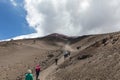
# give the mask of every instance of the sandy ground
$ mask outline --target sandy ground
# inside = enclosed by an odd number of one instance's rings
[[[0,80],[24,80],[25,72],[26,74],[27,69],[32,69],[34,75],[35,77],[35,68],[36,64],[40,64],[42,70],[39,76],[40,80],[119,80],[120,78],[120,37],[120,32],[116,32],[118,33],[105,34],[97,35],[92,35],[81,37],[71,39],[73,40],[68,39],[69,44],[67,43],[63,37],[59,39],[62,36],[57,35],[56,41],[52,41],[54,37],[45,38],[45,41],[37,39],[22,40],[6,42],[1,42],[0,45]],[[64,60],[63,57],[63,50],[67,50],[71,52],[71,56]],[[58,65],[55,65],[55,60],[54,62],[55,57],[59,57]]]
[[[35,43],[34,45],[32,40],[28,41],[23,41],[9,42],[9,43],[7,42],[1,43],[0,48],[0,80],[15,80],[17,77],[18,79],[24,76],[28,68],[32,69],[34,73],[34,68],[36,65],[37,64],[41,63],[46,60],[47,60],[47,56],[50,54],[53,54],[60,48],[56,46],[57,47],[51,46],[53,45],[48,45],[41,41],[36,42],[36,45]]]
[[[51,80],[119,80],[120,78],[120,49],[119,51],[120,45],[120,32],[116,33],[101,35],[89,36],[77,41],[73,44],[69,45],[76,51],[71,54],[72,59],[71,60],[66,60],[60,65],[59,66],[59,71],[54,72],[51,76],[51,77],[55,77]],[[80,47],[79,49],[76,47]]]

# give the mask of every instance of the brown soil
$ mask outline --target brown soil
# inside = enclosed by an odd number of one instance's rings
[[[34,69],[36,64],[40,64],[42,69],[41,73],[39,77],[42,80],[119,80],[120,76],[120,41],[119,36],[120,38],[120,32],[116,32],[116,33],[103,34],[97,35],[91,35],[79,37],[69,37],[57,34],[48,35],[47,37],[35,39],[19,40],[14,41],[14,40],[7,42],[1,42],[0,45],[0,80],[16,80],[16,79],[20,80],[24,80],[24,76],[28,68],[32,69],[34,75],[35,77],[35,71]],[[71,52],[71,56],[64,60],[63,55],[63,50],[67,50]],[[55,57],[56,57],[60,58],[59,59],[57,67],[54,62]]]

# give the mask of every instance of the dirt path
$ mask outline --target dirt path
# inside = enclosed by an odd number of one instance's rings
[[[39,79],[42,80],[48,80],[47,78],[49,75],[50,74],[51,74],[56,70],[58,66],[54,63],[55,64],[53,64],[49,67],[40,73]],[[64,46],[65,51],[66,50],[73,51],[71,47],[70,48],[69,44],[68,44]],[[64,56],[62,57],[58,60],[58,65],[62,64],[64,61]],[[51,76],[49,80],[51,80],[52,80],[52,78]]]
[[[49,76],[49,74],[53,73],[53,71],[55,71],[58,66],[54,64],[52,64],[52,65],[40,73],[39,79],[42,80],[47,80],[49,79],[45,79]],[[64,56],[62,57],[58,60],[58,65],[62,64],[64,61]],[[66,51],[67,50],[73,51],[71,47],[67,45],[64,47]],[[80,49],[80,51],[88,47],[90,45],[83,47]],[[51,78],[48,80],[52,80],[52,76]]]
[[[40,73],[39,79],[42,80],[46,80],[46,77],[50,74],[55,70],[56,70],[56,69],[58,66],[54,64],[52,64],[52,65]],[[64,57],[60,58],[58,61],[58,65],[59,65],[64,62]]]

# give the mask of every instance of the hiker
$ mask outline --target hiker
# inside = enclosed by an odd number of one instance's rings
[[[64,60],[67,56],[67,51],[64,51]]]
[[[58,62],[58,58],[55,58],[55,60],[56,66]]]
[[[64,51],[64,59],[68,57],[69,55],[70,57],[70,51]]]
[[[31,70],[30,69],[26,72],[28,73],[25,75],[25,80],[33,80],[33,75]]]
[[[38,64],[35,69],[36,71],[36,80],[38,80],[38,79],[40,72],[40,65]]]

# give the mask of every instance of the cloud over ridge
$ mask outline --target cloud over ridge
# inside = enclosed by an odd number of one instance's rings
[[[120,15],[119,17],[120,11],[120,1],[118,0],[25,0],[25,9],[27,12],[27,14],[26,19],[29,25],[36,30],[38,36],[41,36],[46,35],[52,33],[60,33],[73,36],[88,34],[95,34],[100,33],[111,32],[120,30]]]

